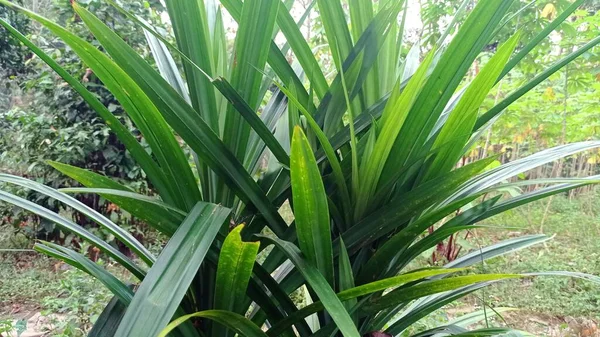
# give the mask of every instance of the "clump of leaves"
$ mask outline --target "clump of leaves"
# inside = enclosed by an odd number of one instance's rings
[[[45,194],[85,214],[130,248],[136,259],[126,256],[98,237],[57,214],[2,190],[0,198],[34,212],[85,239],[132,273],[140,281],[134,292],[116,276],[79,253],[51,243],[39,243],[36,249],[78,267],[102,281],[115,296],[92,330],[91,336],[261,336],[398,335],[431,312],[490,283],[522,277],[514,274],[469,274],[464,269],[480,261],[547,240],[543,234],[519,237],[469,253],[440,268],[408,270],[409,262],[454,233],[476,227],[480,220],[543,197],[595,182],[598,177],[544,180],[548,187],[509,198],[495,192],[512,184],[504,181],[527,170],[568,155],[600,146],[600,142],[592,141],[559,146],[490,169],[494,157],[456,165],[489,123],[495,121],[506,107],[556,71],[600,42],[598,36],[545,70],[480,116],[477,111],[493,86],[571,13],[580,0],[529,41],[520,42],[520,33],[504,41],[474,79],[460,90],[459,86],[476,58],[520,7],[511,1],[479,0],[448,44],[439,44],[419,63],[418,46],[404,58],[397,50],[404,34],[396,19],[406,4],[402,1],[350,1],[350,26],[341,1],[316,0],[337,75],[330,83],[286,7],[277,0],[221,1],[222,9],[214,2],[170,1],[166,4],[177,46],[124,9],[123,14],[146,28],[158,71],[101,20],[76,3],[73,8],[97,39],[103,51],[63,27],[5,0],[0,2],[35,19],[68,44],[120,102],[152,151],[148,153],[136,137],[80,83],[8,23],[1,23],[64,78],[101,116],[143,169],[161,199],[135,193],[117,182],[87,170],[55,162],[50,165],[88,187],[59,191],[16,176],[0,175],[2,181],[24,186]],[[157,257],[121,227],[64,193],[98,193],[171,238]],[[307,79],[303,81],[271,38],[280,29]],[[239,23],[231,53],[227,48],[222,10]],[[449,322],[419,335],[466,334],[467,330]],[[298,308],[289,295],[301,286],[307,289],[309,305]],[[289,199],[295,221],[289,226],[277,211]],[[484,336],[506,332],[501,328],[485,328],[473,333]],[[263,263],[256,263],[257,252],[274,245]],[[277,86],[266,106],[260,104],[274,81]],[[554,272],[599,281],[592,275]],[[181,141],[194,153],[192,166]],[[170,52],[182,60],[184,77]],[[260,161],[268,156],[267,170],[262,173]],[[421,235],[433,225],[432,234]]]

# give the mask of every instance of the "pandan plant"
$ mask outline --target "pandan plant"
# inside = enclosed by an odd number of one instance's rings
[[[115,3],[111,4],[144,29],[156,63],[150,65],[116,33],[75,1],[72,7],[98,41],[101,49],[53,22],[6,0],[1,4],[32,18],[65,42],[116,97],[139,131],[147,148],[79,82],[26,37],[3,20],[1,24],[64,79],[103,118],[145,172],[155,195],[140,195],[103,175],[56,162],[48,163],[86,187],[56,190],[17,176],[1,174],[0,181],[28,188],[53,198],[88,216],[132,251],[130,257],[60,215],[2,190],[0,199],[35,213],[90,243],[138,280],[132,286],[78,252],[52,243],[38,242],[34,249],[81,269],[100,281],[115,295],[93,327],[90,336],[239,336],[257,337],[399,335],[430,313],[489,284],[533,275],[475,273],[469,267],[491,258],[547,240],[545,235],[525,235],[468,253],[443,266],[417,269],[412,261],[453,234],[478,227],[482,220],[532,201],[598,181],[598,177],[510,182],[510,178],[543,164],[600,146],[600,140],[558,146],[499,166],[494,155],[465,164],[461,159],[488,126],[501,116],[506,107],[600,41],[600,36],[554,63],[487,111],[478,111],[491,89],[584,2],[577,0],[529,41],[523,41],[518,32],[502,42],[475,77],[465,80],[473,62],[496,40],[501,27],[519,15],[519,3],[511,0],[479,0],[472,9],[463,5],[439,40],[421,61],[418,46],[406,55],[402,51],[407,0],[348,0],[349,24],[341,0],[316,0],[335,77],[329,78],[300,29],[306,14],[297,23],[288,10],[291,1],[267,0],[185,0],[164,1],[174,36],[165,36]],[[69,196],[73,193],[97,193],[170,238],[157,257],[123,228]],[[417,335],[485,336],[503,334],[506,328],[487,328],[474,331],[449,323]],[[499,193],[504,187],[543,183],[546,187],[514,197]],[[223,11],[238,23],[232,51],[228,48]],[[289,203],[294,220],[286,224],[278,210]],[[562,274],[598,281],[595,276],[557,271]],[[292,293],[304,291],[304,304],[293,300]],[[280,47],[273,39],[281,32],[286,44]],[[292,65],[286,56],[290,50],[294,56]]]

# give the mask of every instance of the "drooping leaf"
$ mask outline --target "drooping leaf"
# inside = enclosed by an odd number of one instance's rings
[[[241,315],[227,311],[221,310],[209,310],[182,316],[174,320],[157,335],[157,337],[164,337],[181,324],[190,319],[195,317],[202,318],[207,318],[233,330],[241,336],[250,337],[266,337],[266,334],[258,327]]]

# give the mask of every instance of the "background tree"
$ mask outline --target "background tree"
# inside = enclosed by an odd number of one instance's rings
[[[64,162],[90,169],[104,175],[115,178],[137,191],[147,192],[151,189],[146,182],[144,173],[131,157],[123,145],[89,105],[41,60],[25,48],[6,31],[2,30],[0,37],[2,45],[0,60],[6,81],[6,96],[11,98],[0,110],[0,167],[9,172],[22,175],[56,188],[76,186],[76,182],[46,165],[48,160]],[[135,134],[137,131],[113,96],[91,70],[82,63],[71,49],[37,23],[30,31],[30,37],[47,53],[55,58],[70,73],[77,78],[116,116]],[[146,39],[141,29],[130,21],[123,18],[118,11],[103,1],[89,1],[82,4],[96,13],[112,29],[126,32],[123,38],[141,54],[152,60]],[[11,224],[17,232],[32,237],[57,240],[61,242],[70,241],[72,237],[60,232],[51,222],[27,215],[18,208],[2,208],[4,223]],[[93,42],[92,37],[67,1],[37,3],[37,8],[69,29]],[[79,200],[87,205],[131,226],[131,230],[142,231],[141,223],[97,195],[78,195]],[[161,3],[127,1],[123,5],[130,11],[160,27],[161,23],[154,9]],[[55,211],[62,209],[59,202],[33,191],[25,193],[27,198]],[[0,4],[0,13],[14,24],[28,31],[28,20]],[[94,224],[75,211],[72,218],[79,224],[89,226]]]

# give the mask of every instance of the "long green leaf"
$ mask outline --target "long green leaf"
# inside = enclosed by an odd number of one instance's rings
[[[430,79],[424,87],[406,119],[392,149],[392,153],[383,170],[382,183],[389,179],[395,169],[405,164],[411,156],[419,156],[421,151],[427,151],[423,147],[434,125],[474,60],[490,39],[495,27],[512,4],[512,0],[504,1],[479,1],[471,13],[462,25],[446,50],[441,56],[439,61],[431,74]]]
[[[354,251],[358,247],[363,246],[379,238],[402,224],[400,220],[407,220],[424,210],[445,198],[454,192],[456,188],[489,165],[495,158],[487,158],[462,167],[447,174],[439,178],[432,180],[405,194],[381,208],[377,212],[366,217],[344,233],[342,235],[350,251]],[[434,188],[438,192],[430,193]]]
[[[337,1],[317,0],[319,11],[332,54],[333,61],[339,73],[346,70],[342,68],[341,60],[345,60],[348,56],[353,46],[352,39],[346,21],[345,14],[343,10],[341,1]]]
[[[268,47],[271,41],[271,35],[273,31],[280,0],[245,0],[243,5],[234,47],[234,60],[238,60],[233,64],[231,83],[241,95],[251,108],[255,110],[260,102],[259,94],[262,75],[258,70],[263,70],[266,64],[269,51]],[[229,108],[226,115],[223,140],[240,161],[244,160],[250,129],[240,115]]]
[[[36,14],[17,6],[16,8],[42,24],[66,42],[94,72],[119,101],[140,130],[150,145],[163,170],[167,173],[167,177],[169,181],[169,187],[173,189],[179,207],[189,209],[195,200],[199,200],[200,194],[186,157],[171,130],[155,106],[131,77],[107,56],[98,50],[89,43],[58,25]]]
[[[178,206],[187,209],[195,200],[199,200],[200,195],[187,160],[175,137],[155,106],[132,79],[107,56],[99,51],[90,43],[80,38],[58,25],[38,15],[12,3],[2,0],[2,3],[23,13],[42,24],[66,42],[90,68],[94,70],[94,74],[99,77],[107,88],[121,104],[140,130],[152,149],[162,169],[168,172],[166,176],[170,183],[168,187],[172,189]]]
[[[0,174],[0,181],[11,183],[31,189],[48,196],[65,204],[87,216],[111,233],[120,241],[128,247],[140,258],[147,264],[151,266],[155,259],[153,255],[136,239],[129,233],[93,209],[74,198],[37,182],[16,176],[5,174]]]
[[[187,87],[171,54],[165,44],[145,29],[144,34],[155,61],[158,69],[163,78],[188,102],[191,102]]]
[[[463,269],[444,270],[442,269],[431,269],[429,270],[422,270],[408,273],[376,281],[356,287],[345,290],[337,294],[339,300],[346,301],[388,289],[433,276],[457,272]],[[316,302],[299,310],[295,313],[289,316],[284,320],[279,322],[267,331],[267,335],[275,337],[281,331],[287,327],[304,318],[325,308],[322,302]]]
[[[391,98],[388,100],[381,119],[382,129],[377,138],[370,156],[364,156],[361,163],[360,170],[361,180],[362,184],[356,200],[356,207],[354,211],[354,218],[357,220],[363,216],[369,205],[370,198],[374,195],[385,166],[403,124],[407,117],[409,112],[416,100],[425,82],[427,71],[433,59],[435,52],[430,52],[417,71],[408,83],[402,92],[400,92],[400,80],[393,90]]]
[[[389,319],[377,326],[371,326],[371,328],[378,329],[383,329],[384,326],[387,326],[386,331],[391,334],[398,334],[406,329],[425,316],[449,303],[465,296],[475,291],[485,287],[497,281],[488,281],[486,282],[481,282],[457,288],[457,289],[420,298],[414,302],[400,314],[396,314],[394,309],[391,313],[393,319]]]
[[[145,278],[140,285],[117,330],[116,337],[143,336],[156,336],[161,330],[165,328],[175,313],[189,286],[196,274],[214,239],[222,226],[229,217],[230,210],[221,206],[198,202],[170,240]]]
[[[4,201],[24,209],[50,221],[55,223],[62,228],[69,231],[94,245],[114,259],[139,279],[143,279],[145,275],[145,271],[129,258],[110,245],[82,227],[70,221],[56,213],[34,203],[10,193],[0,190],[0,200]]]
[[[376,312],[396,305],[400,303],[412,300],[429,295],[457,289],[465,286],[488,281],[492,281],[522,277],[521,275],[513,274],[479,274],[477,275],[460,276],[447,279],[431,281],[422,283],[409,287],[401,287],[391,292],[364,305],[362,309],[365,312]]]
[[[499,78],[502,78],[511,70],[527,55],[536,47],[540,44],[541,41],[545,38],[553,31],[563,22],[580,6],[586,1],[584,0],[575,0],[569,7],[558,16],[523,47],[519,51],[515,56],[510,59],[499,76]]]
[[[289,315],[291,315],[298,311],[296,305],[285,290],[281,286],[278,282],[279,280],[277,273],[273,277],[260,265],[256,262],[254,269],[254,273],[271,293],[271,297],[277,300],[280,307]],[[303,336],[307,336],[311,334],[311,330],[306,321],[303,320],[294,325],[297,331]],[[286,266],[293,269],[293,264],[291,263],[281,265],[277,272],[281,272],[286,271]],[[270,324],[275,324],[280,321],[274,321]],[[280,320],[284,319],[283,315]],[[269,317],[270,320],[273,317]]]
[[[459,200],[446,206],[423,215],[416,220],[405,227],[382,244],[362,267],[357,279],[361,283],[377,279],[382,275],[388,275],[397,273],[398,258],[403,252],[407,250],[412,242],[428,228],[448,215],[477,198],[478,194],[465,199]]]
[[[311,84],[311,88],[314,88],[316,95],[320,99],[324,96],[328,89],[328,85],[324,75],[320,69],[321,68],[314,56],[310,46],[302,34],[299,27],[294,21],[290,13],[285,10],[279,10],[277,18],[277,23],[298,61],[309,79]]]
[[[343,240],[340,240],[340,247],[339,262],[338,271],[339,275],[338,280],[338,291],[344,291],[355,287],[354,276],[350,259]],[[356,299],[349,299],[351,300],[343,301],[344,305],[349,312],[352,307],[357,303]],[[357,319],[353,317],[355,324],[357,323]]]
[[[580,183],[569,183],[557,185],[539,189],[532,192],[526,193],[520,195],[503,201],[495,205],[479,216],[476,221],[481,221],[495,215],[520,206],[531,202],[537,200],[560,193],[591,184],[592,182],[582,182]]]
[[[218,122],[219,120],[215,93],[209,78],[205,74],[212,76],[215,64],[212,54],[208,24],[204,1],[173,0],[166,3],[167,8],[179,49],[194,65],[187,62],[183,62],[187,82],[193,107],[214,132],[218,132],[219,128]],[[196,68],[195,65],[201,69]]]
[[[462,153],[462,148],[468,141],[477,118],[477,111],[485,98],[494,85],[505,64],[515,48],[519,40],[520,34],[514,34],[507,42],[500,46],[496,54],[489,60],[466,90],[459,101],[456,106],[450,113],[439,134],[435,139],[432,150],[436,150],[443,144],[451,143],[452,145],[443,147],[435,156],[434,160],[423,179],[426,180],[448,171],[455,165]]]
[[[304,88],[303,83],[297,75],[275,42],[271,41],[268,51],[268,63],[280,79],[288,86],[294,85],[297,89],[301,98],[301,102],[308,102],[308,94]],[[221,0],[220,2],[229,13],[234,20],[239,23],[241,19],[243,3],[241,0]],[[286,10],[282,9],[277,13]]]
[[[373,19],[373,2],[370,0],[349,0],[348,5],[350,16],[350,22],[351,34],[354,41],[358,41],[363,32],[366,30]],[[379,63],[375,62],[371,70],[367,76],[364,84],[362,96],[365,106],[369,106],[375,102],[380,96],[379,82],[378,77],[379,73],[378,69]],[[396,25],[393,23],[392,27]]]
[[[183,218],[181,215],[169,211],[162,207],[149,206],[147,202],[140,202],[134,199],[119,196],[115,194],[108,194],[100,193],[101,196],[117,205],[133,215],[148,222],[152,226],[161,232],[170,236],[174,233]],[[84,169],[69,165],[56,162],[49,162],[50,165],[62,173],[77,181],[86,187],[95,188],[106,188],[126,192],[132,192],[130,189],[109,178]]]
[[[346,76],[349,90],[348,95],[351,102],[358,95],[370,71],[377,60],[377,55],[387,36],[390,25],[395,24],[399,12],[404,1],[396,1],[390,3],[384,10],[380,10],[356,43],[349,54],[344,60],[342,71],[338,70],[338,74],[331,85],[329,91],[321,101],[318,109],[314,117],[323,127],[324,132],[329,136],[338,131],[338,129],[342,124],[342,118],[347,110],[346,100],[343,90],[340,76],[342,72]],[[361,109],[354,109],[357,114]]]
[[[530,246],[544,242],[551,238],[542,234],[537,234],[535,235],[527,235],[502,241],[467,254],[443,266],[446,268],[458,268],[470,266],[493,257],[499,256],[513,252]]]
[[[219,77],[212,82],[219,91],[223,94],[242,116],[263,141],[279,162],[286,166],[289,166],[289,157],[284,149],[254,110],[250,107],[233,87],[223,78]]]
[[[327,137],[319,127],[317,123],[310,113],[299,103],[293,92],[274,82],[287,97],[288,99],[306,119],[308,125],[317,138],[330,165],[331,166],[336,183],[341,195],[343,209],[346,215],[347,226],[351,224],[351,216],[350,212],[351,206],[350,195],[343,172],[338,159],[332,146]]]
[[[93,276],[93,277],[101,282],[116,296],[120,299],[123,304],[128,305],[130,304],[133,297],[133,291],[113,275],[81,254],[74,251],[49,242],[43,242],[42,244],[38,244],[37,250],[43,251],[45,247],[53,249],[67,256],[78,264],[78,269],[79,269]]]
[[[501,182],[506,179],[517,175],[528,170],[558,159],[583,151],[600,147],[600,141],[587,141],[557,146],[538,152],[526,157],[515,160],[479,174],[463,184],[446,202],[488,189],[492,186]]]
[[[177,208],[165,203],[158,198],[124,190],[111,189],[105,188],[95,188],[75,187],[70,188],[62,188],[57,191],[69,194],[78,194],[76,193],[90,194],[88,193],[96,194],[113,195],[131,199],[162,207],[163,208],[173,212],[181,216],[179,224],[187,214],[187,213]],[[180,218],[177,215],[175,221]]]
[[[330,230],[329,210],[326,195],[321,176],[308,140],[299,126],[295,126],[291,148],[291,176],[295,223],[300,249],[309,261],[315,265],[332,287],[333,285],[333,265],[332,244]]]

